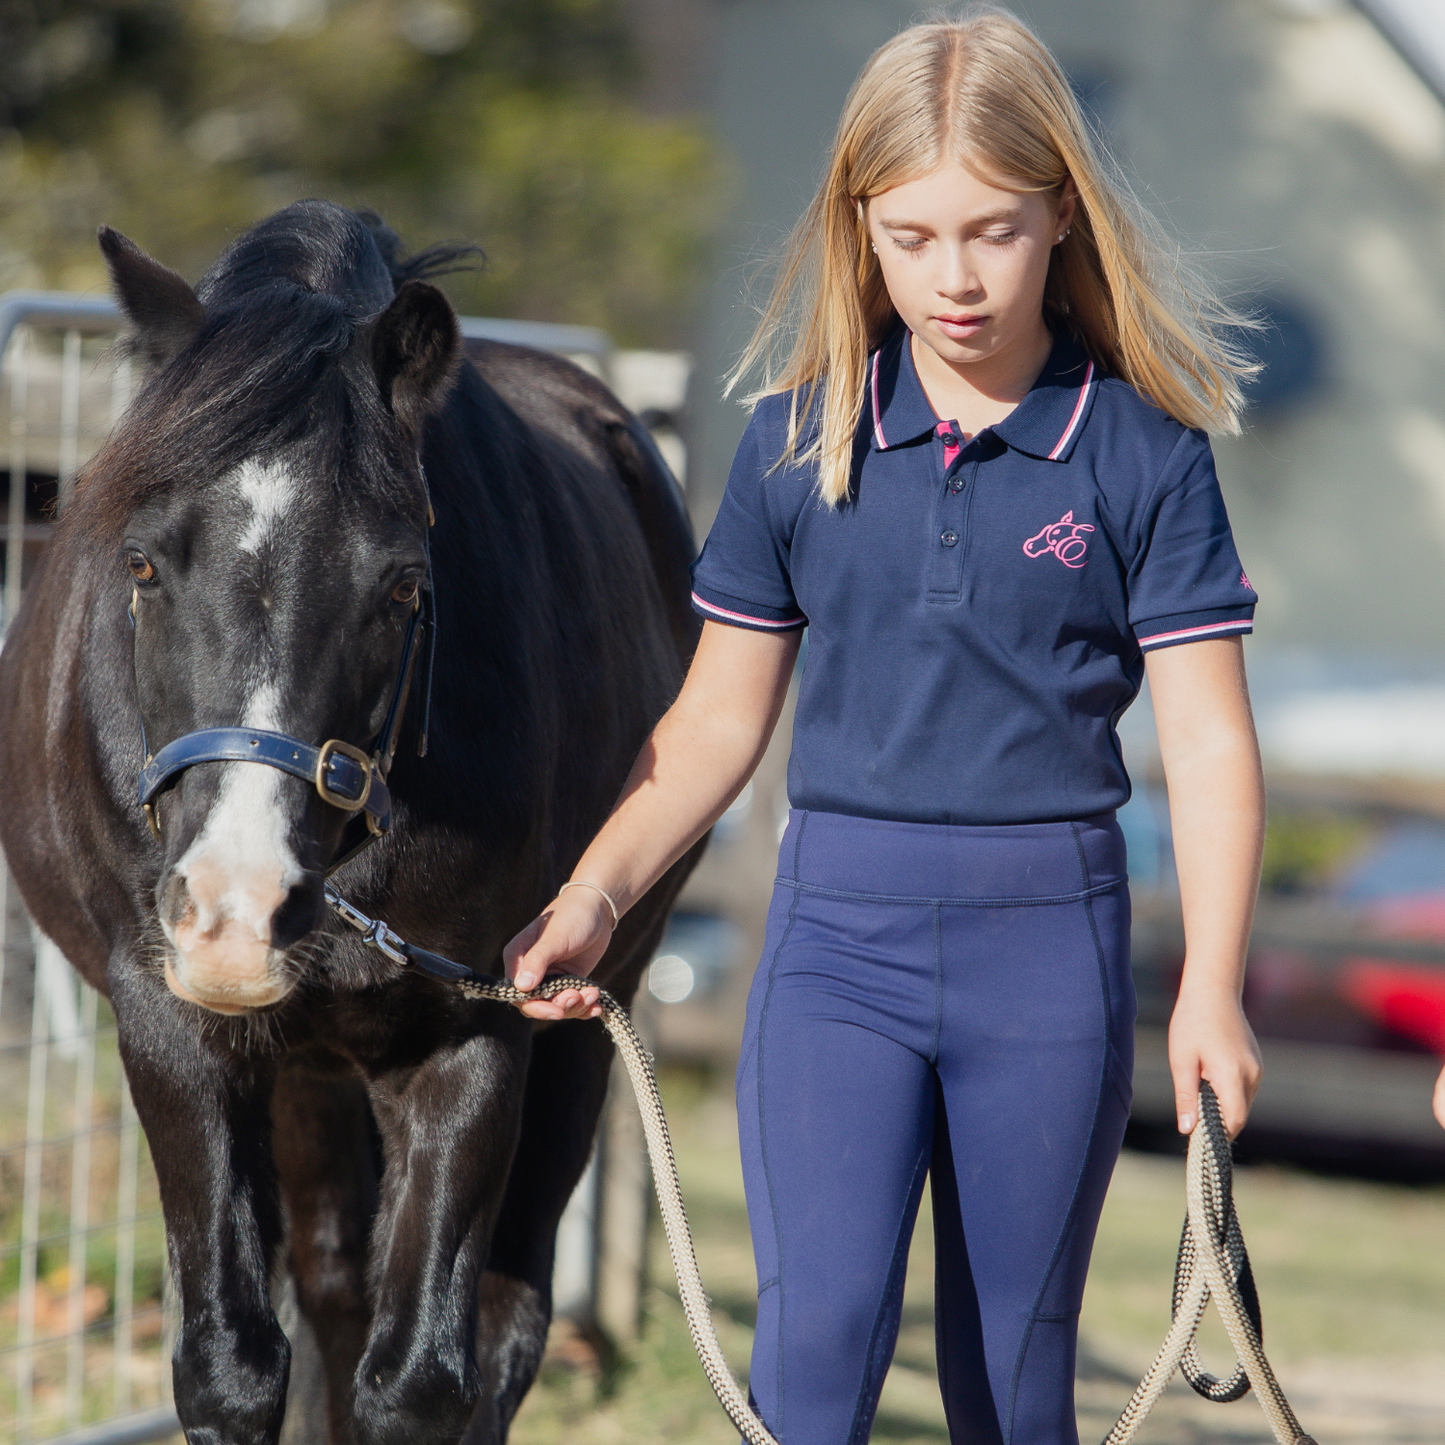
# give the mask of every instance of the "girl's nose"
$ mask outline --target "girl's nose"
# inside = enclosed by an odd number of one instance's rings
[[[943,270],[938,282],[940,294],[955,302],[981,296],[983,289],[966,247],[958,246],[946,250]]]

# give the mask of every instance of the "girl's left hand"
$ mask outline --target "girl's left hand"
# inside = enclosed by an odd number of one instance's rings
[[[1436,1083],[1433,1098],[1433,1110],[1435,1118],[1442,1128],[1445,1128],[1445,1069],[1443,1069]]]
[[[1243,1128],[1263,1074],[1258,1044],[1237,997],[1231,992],[1188,990],[1187,981],[1181,992],[1172,1017],[1169,1032],[1169,1056],[1180,1133],[1190,1134],[1199,1115],[1198,1095],[1200,1078],[1207,1078],[1216,1093],[1227,1132],[1232,1139]],[[1437,1090],[1437,1112],[1441,1105],[1441,1093]]]

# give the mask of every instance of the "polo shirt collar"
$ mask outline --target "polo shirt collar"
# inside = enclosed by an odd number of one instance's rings
[[[1030,391],[1009,416],[990,429],[1012,449],[1040,459],[1067,461],[1086,423],[1098,386],[1097,369],[1073,334],[1061,327],[1056,336],[1049,359]],[[911,333],[900,323],[870,359],[864,410],[864,421],[870,424],[872,450],[889,450],[935,431],[939,421],[918,378],[909,343]]]

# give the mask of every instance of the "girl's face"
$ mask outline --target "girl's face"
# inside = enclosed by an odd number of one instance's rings
[[[955,367],[997,358],[1019,346],[1035,347],[1043,330],[1042,301],[1051,251],[1070,224],[1075,204],[1072,183],[1065,186],[1063,197],[1004,189],[985,182],[959,164],[952,163],[924,177],[874,195],[864,204],[867,226],[892,303],[909,329],[944,361]]]

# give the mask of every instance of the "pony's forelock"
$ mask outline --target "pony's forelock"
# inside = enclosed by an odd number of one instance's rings
[[[61,519],[65,528],[114,537],[138,507],[170,489],[196,486],[247,461],[301,448],[322,468],[336,476],[345,458],[348,482],[362,491],[403,492],[381,498],[395,505],[412,501],[408,479],[396,477],[401,458],[396,425],[381,402],[370,366],[369,348],[356,344],[361,326],[338,296],[308,290],[284,279],[274,279],[209,314],[200,334],[170,364],[144,381],[120,425],[78,478],[74,500]]]

